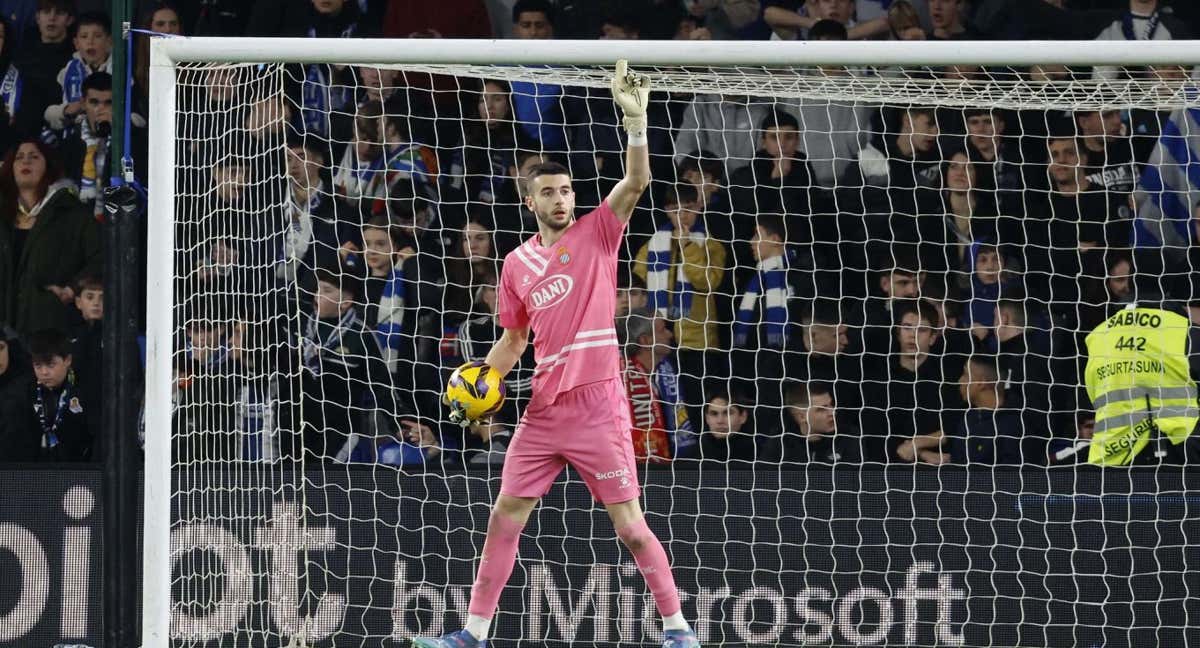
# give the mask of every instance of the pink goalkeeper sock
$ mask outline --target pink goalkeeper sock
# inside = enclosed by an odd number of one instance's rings
[[[617,534],[633,554],[636,563],[656,601],[656,605],[661,616],[667,617],[680,612],[681,605],[677,589],[670,568],[668,558],[661,543],[649,528],[644,517],[618,530]]]
[[[524,525],[510,518],[493,512],[490,518],[484,547],[472,592],[469,607],[469,613],[489,620],[494,616],[501,593],[511,575],[517,554],[519,539]]]

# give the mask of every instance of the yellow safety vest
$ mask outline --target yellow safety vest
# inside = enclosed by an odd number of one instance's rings
[[[1165,434],[1174,445],[1183,442],[1191,433],[1200,419],[1196,384],[1191,378],[1187,354],[1189,320],[1181,315],[1158,309],[1134,308],[1115,313],[1086,337],[1088,360],[1085,371],[1086,389],[1095,409],[1095,434],[1089,450],[1089,463],[1104,465],[1128,465],[1148,444],[1155,432]]]

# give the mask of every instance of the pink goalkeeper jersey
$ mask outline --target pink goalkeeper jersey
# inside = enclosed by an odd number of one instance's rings
[[[498,289],[498,315],[500,325],[505,328],[531,327],[536,362],[530,410],[551,405],[560,394],[583,385],[619,377],[619,354],[615,327],[617,252],[625,227],[605,200],[598,208],[578,220],[551,247],[542,247],[539,235],[535,235],[505,257]]]

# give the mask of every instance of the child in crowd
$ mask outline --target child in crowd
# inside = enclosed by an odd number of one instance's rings
[[[79,16],[73,43],[76,52],[59,73],[57,79],[62,91],[61,103],[49,105],[44,112],[44,119],[51,130],[59,133],[72,127],[84,112],[83,97],[83,81],[93,73],[101,71],[111,73],[111,58],[112,40],[108,17],[103,14],[90,13]]]
[[[88,461],[94,458],[94,434],[85,411],[75,373],[72,369],[73,355],[69,338],[60,329],[44,329],[29,335],[29,348],[35,380],[30,395],[30,407],[27,411],[31,419],[30,428],[39,439],[37,457],[44,461]]]

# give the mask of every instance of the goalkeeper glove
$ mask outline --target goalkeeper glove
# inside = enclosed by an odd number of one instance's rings
[[[445,402],[448,406],[450,411],[448,417],[450,421],[466,429],[477,422],[466,416],[466,409],[462,404],[455,400],[447,400]]]
[[[612,93],[615,101],[621,108],[624,114],[623,126],[631,138],[644,138],[647,125],[646,114],[651,84],[650,79],[647,75],[635,73],[628,69],[628,62],[623,59],[616,62],[616,71],[611,83]]]

